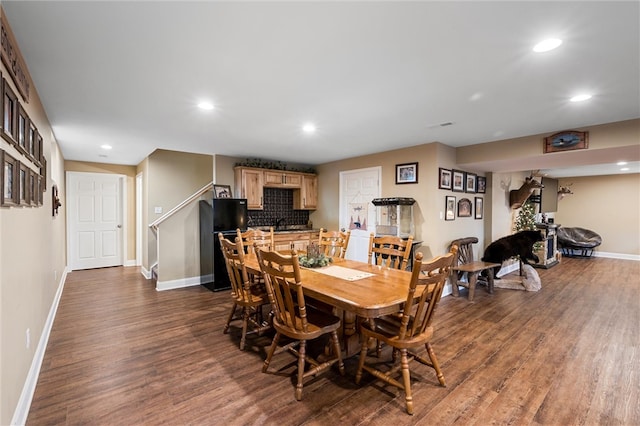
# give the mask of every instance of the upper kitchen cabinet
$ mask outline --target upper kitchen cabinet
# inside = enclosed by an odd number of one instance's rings
[[[273,170],[264,170],[264,186],[268,187],[287,188],[301,188],[302,180],[302,176],[300,173],[279,171]]]
[[[240,198],[247,198],[247,208],[250,210],[263,210],[263,199],[264,173],[262,169],[257,169],[241,167],[235,167],[235,183],[236,195]]]
[[[317,175],[307,174],[301,174],[302,180],[300,189],[295,191],[294,198],[294,210],[316,210],[318,203],[318,179]]]

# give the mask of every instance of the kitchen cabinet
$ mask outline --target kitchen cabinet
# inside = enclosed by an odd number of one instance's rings
[[[318,199],[318,179],[317,175],[307,174],[302,174],[302,181],[300,189],[295,191],[294,196],[294,210],[313,210],[317,209]]]
[[[291,188],[301,188],[302,177],[301,173],[269,170],[264,170],[264,187]]]
[[[274,242],[275,250],[284,253],[292,249],[292,245],[295,250],[299,251],[306,252],[308,246],[311,241],[317,242],[319,238],[319,232],[310,230],[311,231],[289,231],[278,233],[277,231],[274,236]]]
[[[264,210],[263,199],[264,174],[262,169],[258,169],[241,167],[235,167],[235,190],[237,198],[247,198],[247,208],[250,210]]]

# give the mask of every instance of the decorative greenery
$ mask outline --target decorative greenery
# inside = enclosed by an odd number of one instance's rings
[[[328,257],[321,253],[318,257],[308,257],[304,255],[299,256],[299,262],[301,266],[309,268],[322,267],[327,265],[332,262],[332,258]]]
[[[524,230],[536,230],[535,219],[535,205],[530,202],[525,202],[519,212],[514,225],[514,230],[517,232]]]
[[[535,219],[535,204],[527,200],[523,205],[516,218],[514,226],[514,230],[517,232],[525,230],[537,230]],[[537,242],[533,245],[534,251],[539,251],[542,247],[542,242]]]
[[[256,158],[257,159],[245,159],[245,161],[236,163],[235,166],[248,167],[276,170],[290,171],[308,173],[316,173],[316,170],[312,167],[292,167],[283,162],[279,161],[264,160]]]

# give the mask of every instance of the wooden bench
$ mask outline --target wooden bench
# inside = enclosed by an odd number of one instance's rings
[[[472,302],[474,295],[479,276],[482,271],[487,271],[486,277],[488,293],[493,294],[494,282],[493,268],[501,266],[500,264],[474,260],[473,249],[473,244],[478,243],[478,238],[474,237],[468,237],[457,239],[451,242],[450,247],[457,244],[459,248],[452,269],[453,273],[451,274],[452,292],[454,297],[459,297],[459,286],[468,288],[468,300]],[[467,278],[466,282],[460,280],[466,274]]]

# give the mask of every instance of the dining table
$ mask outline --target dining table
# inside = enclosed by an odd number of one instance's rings
[[[301,267],[300,272],[302,285],[305,296],[322,302],[335,308],[333,312],[340,316],[343,323],[342,332],[342,338],[346,356],[351,356],[359,352],[360,348],[357,325],[358,319],[371,319],[382,315],[400,312],[407,298],[411,276],[411,271],[394,269],[353,260],[338,258],[333,258],[331,263],[327,266],[312,268]],[[245,265],[249,273],[261,273],[255,254],[250,254],[245,257]],[[419,297],[421,293],[418,289],[415,296]]]

